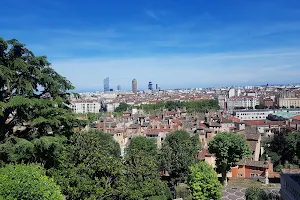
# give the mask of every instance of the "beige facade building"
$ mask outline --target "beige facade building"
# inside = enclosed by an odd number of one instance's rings
[[[300,98],[279,98],[279,106],[281,107],[292,108],[290,107],[295,108],[300,107]]]
[[[255,97],[251,96],[234,96],[229,98],[228,97],[227,104],[228,110],[233,110],[237,107],[252,108],[254,109],[256,105],[259,105],[259,99]]]

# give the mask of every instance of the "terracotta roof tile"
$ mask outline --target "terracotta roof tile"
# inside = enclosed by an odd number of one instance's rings
[[[298,121],[299,120],[300,122],[300,115],[299,115],[292,117],[293,120],[297,120]]]

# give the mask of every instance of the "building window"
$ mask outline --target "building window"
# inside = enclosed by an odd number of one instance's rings
[[[260,174],[251,174],[253,173],[250,174],[251,178],[259,178],[260,176]]]

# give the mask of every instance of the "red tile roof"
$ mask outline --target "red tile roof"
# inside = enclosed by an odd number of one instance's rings
[[[208,148],[204,148],[201,152],[198,153],[198,159],[200,160],[204,160],[205,159],[205,155],[209,154]]]
[[[245,120],[245,123],[250,126],[259,126],[264,125],[268,126],[269,125],[284,125],[285,123],[285,121],[275,121],[259,120]]]
[[[231,120],[233,120],[231,121],[238,123],[242,121],[238,118],[231,116],[230,116],[226,119]]]
[[[204,128],[208,128],[205,124],[201,123],[199,123],[199,126]]]
[[[300,115],[298,115],[291,118],[294,120],[299,120],[300,122]]]

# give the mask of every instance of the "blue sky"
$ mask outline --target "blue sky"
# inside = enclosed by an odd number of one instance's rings
[[[2,0],[0,16],[0,37],[7,39],[15,38],[26,44],[36,55],[47,55],[54,69],[66,77],[76,86],[77,90],[103,90],[103,79],[109,75],[111,87],[115,89],[117,85],[121,85],[123,89],[130,89],[132,78],[138,79],[138,89],[146,89],[148,81],[159,84],[162,88],[174,88],[219,86],[286,83],[292,83],[299,82],[300,68],[300,1],[294,0],[143,0],[51,0],[46,1],[36,0]]]

